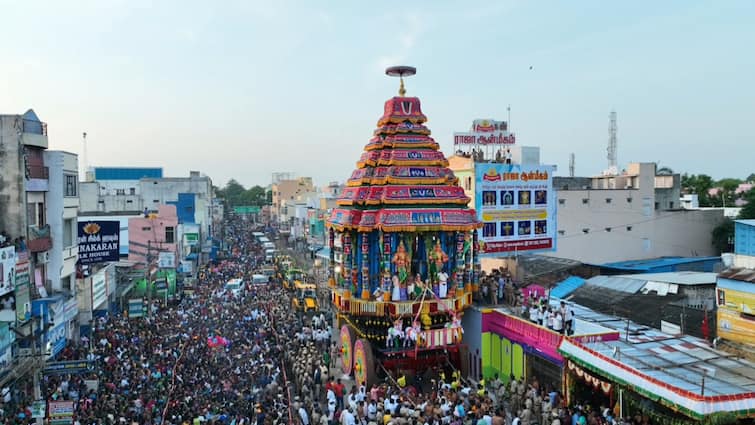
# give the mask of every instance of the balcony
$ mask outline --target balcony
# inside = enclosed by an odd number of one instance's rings
[[[48,147],[48,142],[47,125],[46,123],[34,120],[25,119],[23,120],[22,139],[24,145],[37,147],[47,149]]]
[[[50,234],[50,228],[48,224],[44,226],[29,226],[29,236],[27,242],[27,246],[30,252],[34,253],[46,251],[52,249],[52,240]]]
[[[27,165],[26,168],[26,177],[29,179],[45,179],[45,180],[49,179],[49,169],[47,166]]]
[[[367,300],[356,298],[352,298],[350,293],[339,288],[331,289],[333,303],[340,312],[356,316],[399,317],[415,317],[420,310],[420,304],[422,304],[423,313],[433,314],[447,312],[459,312],[470,306],[472,302],[471,286],[468,286],[470,291],[457,292],[455,296],[443,299],[427,299],[422,303],[418,301],[395,301]]]

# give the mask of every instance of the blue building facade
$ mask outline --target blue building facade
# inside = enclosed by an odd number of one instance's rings
[[[735,254],[751,256],[755,256],[755,219],[751,219],[747,220],[735,220],[735,237],[734,250]]]

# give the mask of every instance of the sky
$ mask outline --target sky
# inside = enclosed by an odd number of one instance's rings
[[[475,118],[506,119],[506,106],[511,105],[511,126],[520,145],[541,147],[541,162],[558,165],[558,174],[567,175],[570,152],[576,155],[576,175],[594,175],[607,167],[608,115],[613,108],[618,114],[618,164],[637,161],[656,162],[677,172],[704,173],[717,177],[745,177],[755,171],[755,138],[752,130],[755,114],[755,2],[749,1],[463,1],[227,1],[222,2],[114,0],[26,1],[0,0],[0,114],[21,114],[31,107],[48,126],[50,148],[79,153],[83,165],[82,132],[88,133],[86,163],[90,166],[162,166],[166,176],[188,176],[190,170],[202,171],[220,187],[233,177],[246,186],[269,184],[273,171],[313,177],[318,185],[347,179],[381,115],[384,101],[397,94],[398,81],[383,74],[386,65],[415,65],[419,73],[406,81],[408,95],[420,97],[433,136],[448,156],[453,152],[453,131],[467,131]]]

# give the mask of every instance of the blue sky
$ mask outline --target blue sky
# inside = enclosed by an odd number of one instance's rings
[[[0,113],[21,113],[31,106],[49,126],[50,148],[81,152],[81,132],[87,131],[89,165],[163,166],[169,176],[188,175],[189,170],[202,170],[220,186],[233,176],[246,185],[269,183],[271,172],[284,171],[313,176],[317,184],[348,178],[382,111],[382,103],[396,93],[397,81],[382,74],[386,65],[407,64],[418,67],[418,75],[407,81],[408,94],[421,97],[433,135],[448,155],[452,150],[452,132],[466,130],[475,118],[506,119],[506,106],[511,103],[512,127],[520,144],[541,146],[541,160],[559,165],[559,174],[566,174],[569,154],[575,152],[577,175],[592,175],[606,167],[608,113],[613,107],[618,113],[619,163],[654,160],[677,171],[743,177],[755,171],[755,141],[751,124],[755,121],[755,2],[638,1],[630,2],[580,1],[401,2],[229,1],[221,2],[112,0],[28,2],[0,0],[0,37],[4,41],[0,56]]]

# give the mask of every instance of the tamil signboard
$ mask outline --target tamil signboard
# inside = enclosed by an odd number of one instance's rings
[[[73,374],[78,374],[90,372],[94,369],[94,362],[83,360],[75,360],[72,361],[47,362],[43,369],[43,375],[50,375]]]
[[[516,143],[515,135],[509,132],[507,122],[488,119],[480,119],[474,120],[470,132],[454,132],[454,143],[455,147],[473,146],[477,145],[481,146],[496,145],[512,145]]]
[[[120,221],[80,221],[78,224],[78,256],[80,264],[92,264],[119,260],[119,245],[120,225]]]
[[[197,233],[185,233],[184,236],[187,245],[191,246],[195,245],[199,243],[199,234]]]
[[[14,246],[0,248],[0,297],[15,290],[15,284],[16,274],[15,270],[16,264],[16,255]]]
[[[475,205],[479,218],[484,226],[478,230],[479,250],[481,255],[549,250],[556,250],[556,199],[552,184],[552,175],[555,167],[551,165],[525,166],[514,164],[488,163],[476,163],[475,168],[476,182]]]

